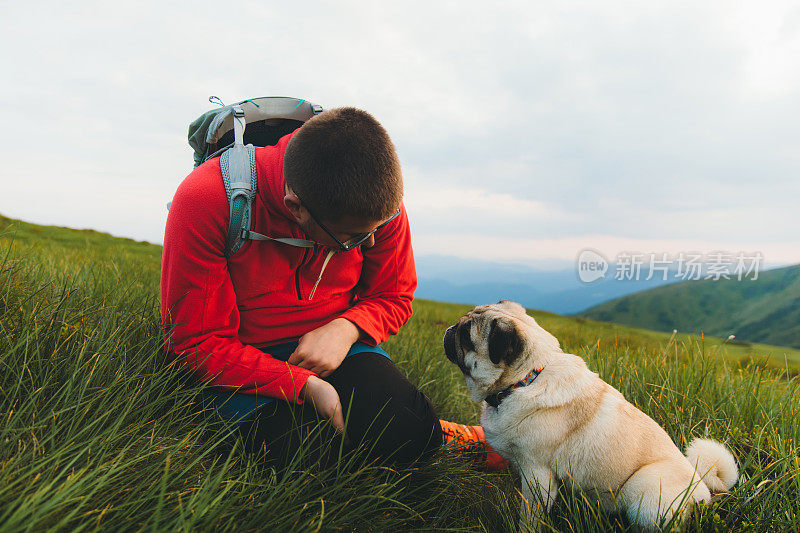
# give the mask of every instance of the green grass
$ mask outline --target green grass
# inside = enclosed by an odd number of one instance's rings
[[[430,463],[400,469],[348,457],[349,467],[323,469],[313,464],[278,472],[258,466],[239,449],[221,446],[224,430],[208,427],[189,405],[196,390],[179,387],[177,370],[162,357],[158,307],[160,247],[91,232],[0,221],[0,530],[206,530],[368,530],[431,529],[509,531],[517,527],[518,498],[513,473],[487,474],[476,471],[453,453],[442,453]],[[798,352],[773,347],[724,344],[718,339],[664,334],[533,311],[533,315],[560,339],[565,349],[584,357],[592,369],[663,426],[682,448],[692,436],[710,436],[728,442],[743,469],[740,483],[732,493],[693,515],[689,531],[800,530],[800,460],[798,456]],[[469,400],[460,372],[442,356],[442,332],[468,307],[417,300],[413,319],[385,347],[404,372],[429,395],[443,418],[477,423],[479,407]],[[601,513],[590,496],[562,490],[544,530],[599,531],[630,529],[622,517]]]

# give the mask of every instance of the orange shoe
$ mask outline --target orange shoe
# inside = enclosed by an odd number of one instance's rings
[[[454,451],[473,457],[483,470],[490,472],[502,471],[509,466],[508,461],[503,458],[486,443],[484,429],[480,426],[469,426],[441,420],[443,446],[452,445]]]

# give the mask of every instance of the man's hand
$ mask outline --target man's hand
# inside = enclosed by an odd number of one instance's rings
[[[300,395],[304,401],[310,401],[320,416],[331,421],[331,422],[340,432],[344,432],[344,422],[342,408],[339,396],[334,387],[329,383],[315,376],[310,376],[301,390]]]
[[[340,365],[350,348],[359,339],[359,330],[353,323],[344,318],[338,318],[326,324],[305,334],[300,338],[298,346],[288,359],[288,363],[308,369],[322,377],[326,377]]]

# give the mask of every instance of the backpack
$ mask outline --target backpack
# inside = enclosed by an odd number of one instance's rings
[[[313,245],[310,241],[288,238],[271,238],[251,230],[251,208],[257,189],[257,177],[254,148],[275,145],[281,137],[299,128],[304,122],[323,111],[322,107],[304,100],[286,97],[263,97],[245,100],[225,107],[219,98],[212,96],[208,100],[223,107],[206,112],[190,124],[188,132],[188,141],[194,152],[194,167],[198,166],[207,160],[220,155],[220,165],[229,206],[229,225],[225,251],[226,259],[236,253],[247,240],[272,240],[299,247],[309,247]]]

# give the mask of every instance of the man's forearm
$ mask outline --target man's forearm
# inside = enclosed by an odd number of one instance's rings
[[[359,340],[365,333],[353,322],[343,317],[339,317],[331,321],[329,324],[341,331],[342,335],[349,339],[352,339],[351,345]]]

